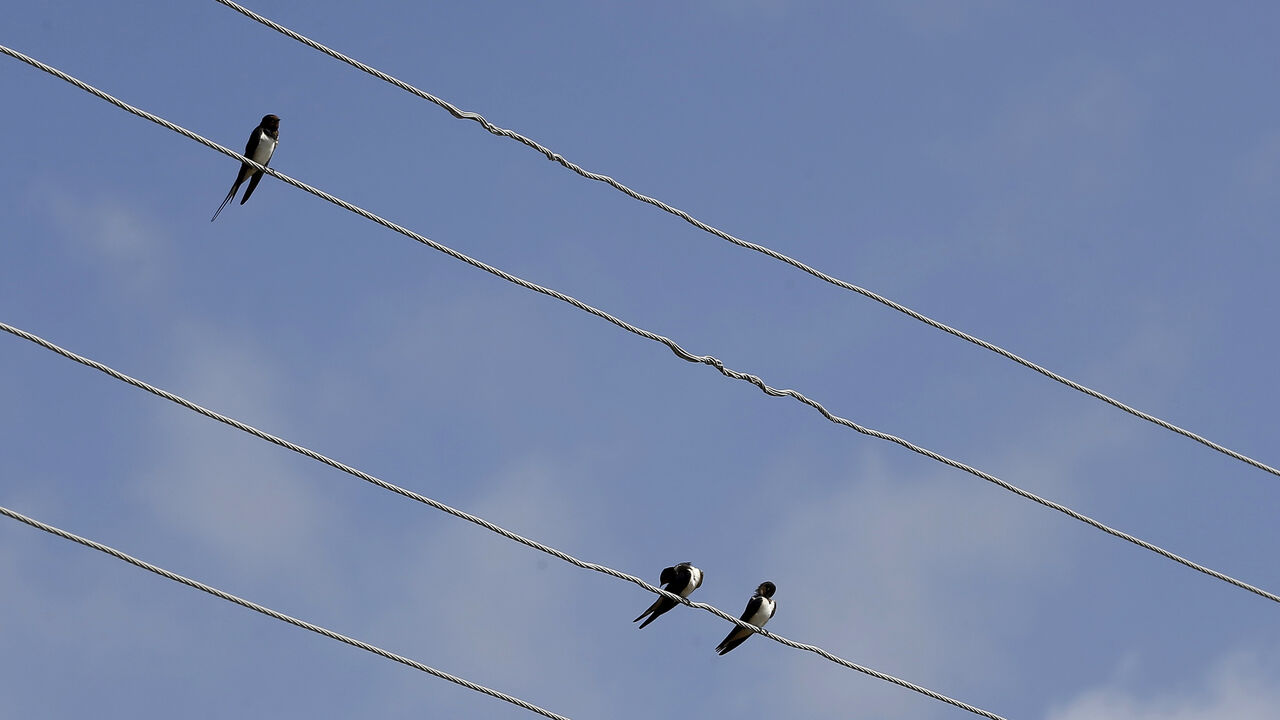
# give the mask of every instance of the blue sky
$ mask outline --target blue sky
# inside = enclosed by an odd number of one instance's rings
[[[495,279],[273,179],[208,223],[237,170],[234,161],[5,57],[0,319],[219,411],[578,556],[656,581],[662,567],[688,559],[707,574],[695,598],[736,614],[761,580],[778,584],[772,630],[1011,718],[1175,720],[1270,717],[1280,700],[1280,632],[1274,603],[1181,567],[941,464],[830,423],[793,400],[770,397],[568,306]],[[1277,8],[1271,4],[930,2],[472,3],[259,3],[249,7],[736,235],[797,257],[1273,465],[1277,402],[1274,268],[1280,255],[1280,103],[1275,88]],[[818,400],[839,416],[904,437],[1275,593],[1280,480],[1125,414],[877,304],[722,241],[212,3],[35,3],[12,7],[1,42],[238,151],[263,113],[283,118],[273,167],[464,252]],[[630,622],[653,598],[633,585],[579,569],[203,418],[7,335],[0,339],[0,504],[242,596],[574,717],[704,716],[961,718],[968,713],[757,637],[723,658],[712,653],[728,624],[682,607],[640,632]],[[14,716],[133,718],[188,716],[534,717],[527,712],[244,610],[11,521],[0,523],[0,675]]]

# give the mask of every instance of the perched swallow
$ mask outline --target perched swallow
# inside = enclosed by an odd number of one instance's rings
[[[260,125],[253,130],[245,149],[245,156],[264,166],[268,164],[278,143],[280,118],[273,114],[268,114],[262,118]],[[263,176],[263,172],[246,163],[242,163],[233,187],[211,219],[211,223],[233,198],[246,179],[251,179],[240,203],[243,205],[251,195]]]
[[[682,562],[675,566],[664,568],[660,577],[664,589],[685,599],[702,584],[704,574],[690,563]],[[664,596],[659,596],[652,605],[632,622],[639,621],[647,615],[650,616],[638,627],[643,628],[663,614],[677,606],[677,602]]]
[[[766,581],[759,585],[746,607],[740,619],[758,627],[763,627],[773,615],[776,609],[776,602],[771,599],[777,587],[771,582]],[[719,655],[724,655],[738,646],[751,636],[754,632],[736,625],[721,643],[717,646],[716,651]]]

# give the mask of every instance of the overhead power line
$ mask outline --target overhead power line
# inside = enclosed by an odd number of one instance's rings
[[[788,396],[813,408],[830,421],[864,434],[894,443],[921,455],[966,472],[1111,535],[1204,574],[1279,603],[1279,596],[1171,552],[1154,544],[1107,525],[1065,506],[1015,486],[993,475],[893,435],[869,428],[832,413],[821,404],[794,390],[773,388],[757,376],[727,368],[722,361],[712,356],[693,355],[668,338],[630,324],[619,318],[558,291],[528,281],[457,251],[271,168],[259,164],[235,152],[164,119],[130,105],[59,70],[0,44],[0,51],[67,82],[134,115],[147,119],[301,189],[468,264],[532,291],[552,297],[598,317],[641,337],[663,344],[684,360],[713,367],[726,377],[747,381],[771,396]]]
[[[1055,372],[992,343],[938,321],[886,297],[828,274],[771,248],[743,240],[697,219],[687,212],[652,197],[641,194],[609,176],[589,171],[533,140],[514,131],[494,125],[479,114],[462,110],[444,100],[300,34],[230,0],[214,0],[282,34],[443,108],[456,118],[474,121],[492,134],[514,140],[541,153],[549,159],[583,177],[605,183],[631,197],[676,216],[704,231],[740,247],[752,250],[789,265],[835,286],[862,295],[930,326],[1002,356],[1033,371],[1139,418],[1195,441],[1218,452],[1274,475],[1280,476],[1280,470],[1151,414],[1140,410]]]
[[[44,523],[0,505],[0,514],[62,538],[99,551],[140,568],[275,619],[361,649],[434,676],[515,705],[553,720],[569,720],[568,718],[511,695],[489,688],[359,640],[293,617],[151,564],[108,546]]]
[[[0,321],[0,329],[109,376],[244,432],[327,465],[376,486],[475,524],[509,539],[578,567],[630,582],[647,590],[694,608],[701,609],[741,627],[753,630],[766,637],[793,648],[811,652],[842,666],[919,693],[992,720],[1004,720],[999,716],[916,684],[847,660],[815,645],[800,643],[749,624],[711,605],[692,601],[648,583],[640,578],[603,565],[584,561],[557,549],[522,536],[477,516],[465,512],[428,497],[385,481],[351,466],[212,410],[205,408],[177,395],[120,372],[108,366],[70,351],[38,336]]]

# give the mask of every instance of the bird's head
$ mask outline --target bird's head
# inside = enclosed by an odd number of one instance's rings
[[[776,590],[776,586],[772,582],[766,581],[758,586],[755,595],[770,599],[774,594]]]

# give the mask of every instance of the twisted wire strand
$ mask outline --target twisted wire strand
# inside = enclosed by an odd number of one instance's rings
[[[569,720],[568,718],[518,698],[470,681],[378,647],[274,610],[157,566],[127,554],[111,547],[44,523],[0,505],[0,514],[46,532],[104,553],[142,569],[275,619],[366,651],[459,685],[473,691],[479,692],[515,705],[553,720]]]
[[[919,454],[968,473],[1092,527],[1192,569],[1280,604],[1280,596],[1190,560],[1151,543],[1107,525],[1065,506],[1015,486],[995,476],[896,436],[866,427],[832,413],[821,404],[794,390],[773,388],[757,376],[728,368],[718,358],[691,354],[670,339],[630,324],[612,315],[558,291],[528,281],[450,248],[341,199],[256,162],[164,119],[130,105],[59,70],[0,44],[0,53],[6,54],[63,80],[130,113],[149,120],[312,194],[461,261],[532,291],[552,297],[598,317],[634,334],[666,346],[681,359],[713,367],[724,376],[750,383],[770,396],[787,396],[811,407],[828,420],[866,435],[894,443]],[[10,325],[3,328],[14,333]]]
[[[828,274],[805,263],[765,246],[743,240],[703,222],[685,211],[634,190],[609,176],[589,171],[533,140],[511,130],[496,126],[477,113],[464,111],[444,100],[300,34],[230,0],[214,0],[286,36],[443,108],[456,118],[474,121],[492,134],[514,140],[541,153],[547,158],[583,177],[607,184],[632,198],[661,209],[708,233],[740,247],[754,251],[791,266],[828,283],[871,299],[925,324],[999,355],[1055,381],[1134,416],[1192,440],[1227,456],[1279,477],[1280,470],[1177,425],[1138,409],[1062,375],[990,342],[950,326],[879,294]]]
[[[796,642],[752,625],[711,605],[692,601],[653,585],[640,578],[600,564],[584,561],[555,548],[517,534],[482,518],[460,510],[428,497],[385,481],[346,464],[232,418],[203,407],[172,393],[122,373],[108,366],[65,349],[38,336],[0,321],[0,329],[74,361],[202,415],[329,466],[376,486],[480,526],[492,532],[580,568],[597,572],[632,583],[646,590],[712,614],[793,648],[812,652],[832,662],[993,720],[1005,720],[999,716],[932,690],[842,658],[815,645]]]

